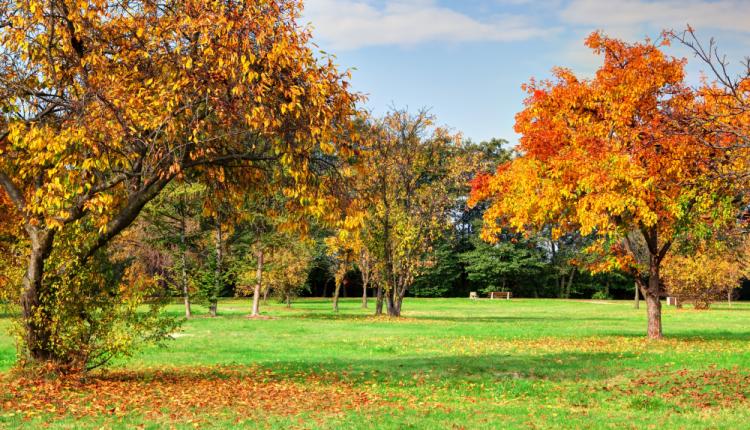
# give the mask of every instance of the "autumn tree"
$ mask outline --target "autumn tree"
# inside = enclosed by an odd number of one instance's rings
[[[354,268],[355,262],[361,251],[360,244],[356,237],[356,233],[346,229],[342,229],[336,235],[325,238],[325,243],[329,257],[332,263],[331,267],[333,272],[334,281],[333,306],[333,311],[338,313],[339,307],[339,299],[342,287],[345,288],[349,281],[347,277],[348,273]]]
[[[469,169],[470,163],[461,156],[461,142],[459,136],[451,134],[447,129],[434,126],[434,118],[424,110],[412,115],[405,111],[394,111],[373,125],[372,135],[368,139],[370,145],[363,157],[362,166],[367,182],[361,188],[369,203],[366,222],[372,238],[368,240],[372,256],[378,261],[381,273],[378,278],[385,292],[388,316],[400,316],[404,297],[418,274],[431,264],[431,247],[437,237],[445,232],[451,221],[448,216],[457,191],[461,188],[463,175]]]
[[[727,299],[731,301],[731,296],[735,289],[739,288],[743,279],[750,277],[750,243],[745,226],[741,225],[702,240],[682,241],[677,243],[676,250],[664,260],[664,283],[669,295],[677,298],[679,306],[687,302],[692,302],[695,309],[708,309],[713,301]]]
[[[705,68],[706,75],[701,84],[695,89],[696,101],[692,106],[688,115],[683,115],[678,118],[681,127],[686,129],[704,145],[715,151],[719,151],[725,158],[719,164],[706,160],[712,168],[715,175],[721,180],[730,180],[740,183],[743,196],[746,200],[750,178],[750,56],[739,63],[738,68],[733,66],[725,56],[720,53],[717,42],[712,38],[706,44],[700,40],[693,28],[688,26],[686,30],[679,32],[671,31],[666,33],[667,37],[680,43],[688,48]]]
[[[296,0],[206,2],[202,0],[158,1],[152,0],[32,1],[0,0],[0,126],[0,186],[19,214],[30,246],[21,302],[23,312],[22,351],[33,362],[53,362],[65,368],[75,362],[80,346],[70,331],[103,313],[101,307],[118,301],[103,298],[120,290],[107,287],[95,264],[106,251],[107,245],[134,222],[143,208],[173,180],[189,172],[211,183],[233,176],[247,188],[268,182],[268,171],[278,166],[293,174],[296,196],[314,202],[318,188],[308,183],[311,161],[322,154],[348,150],[340,137],[349,125],[357,98],[346,89],[345,75],[338,72],[329,58],[318,59],[308,45],[310,34],[297,23],[301,4]],[[62,309],[75,302],[76,313]]]
[[[313,240],[297,238],[288,242],[286,246],[276,248],[266,254],[266,263],[265,277],[267,286],[287,307],[291,307],[292,300],[298,296],[306,287],[306,282],[313,254]]]
[[[597,270],[609,270],[620,267],[636,271],[636,281],[648,303],[648,337],[662,338],[660,297],[664,294],[660,272],[662,264],[676,238],[688,231],[707,231],[733,219],[733,194],[732,185],[709,176],[709,159],[717,166],[721,160],[684,129],[677,128],[675,118],[689,112],[695,100],[692,93],[684,84],[684,61],[668,57],[652,42],[629,44],[594,33],[586,41],[587,46],[604,56],[604,63],[593,79],[580,79],[567,69],[555,69],[553,81],[532,81],[524,87],[528,94],[524,110],[517,115],[515,129],[521,136],[518,149],[521,156],[500,166],[494,175],[480,175],[473,182],[472,202],[490,200],[490,206],[484,215],[484,238],[491,240],[506,225],[523,232],[538,231],[545,226],[554,226],[553,237],[569,232],[598,236],[588,251],[602,254]],[[644,244],[646,261],[638,261],[633,249],[636,241]]]
[[[298,242],[307,240],[307,231],[312,217],[299,205],[299,201],[285,196],[281,190],[269,189],[263,192],[245,192],[241,197],[242,201],[235,206],[232,238],[230,238],[234,262],[232,271],[236,272],[240,282],[237,293],[253,297],[250,317],[260,317],[260,304],[261,294],[270,288],[270,279],[265,278],[270,255],[279,255],[282,249],[297,249]],[[275,182],[273,186],[278,187],[281,182]],[[309,261],[300,264],[306,267]],[[299,267],[299,265],[290,263],[290,266]],[[286,254],[283,258],[291,258]],[[303,260],[303,253],[299,256]]]

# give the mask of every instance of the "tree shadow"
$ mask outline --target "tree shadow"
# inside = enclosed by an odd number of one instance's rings
[[[667,327],[664,331],[664,340],[701,341],[750,341],[750,331],[746,332],[735,332],[724,330],[717,331],[699,330],[672,332]],[[608,336],[628,338],[638,338],[646,340],[645,326],[643,332],[614,332],[616,331],[597,333],[601,336]]]
[[[502,354],[460,355],[421,357],[407,357],[379,358],[364,360],[309,361],[305,360],[259,364],[277,375],[286,375],[297,378],[301,375],[311,374],[322,375],[352,383],[362,383],[374,380],[387,384],[392,383],[402,386],[411,384],[418,385],[427,381],[453,384],[488,380],[498,382],[515,380],[578,381],[601,381],[622,373],[622,369],[615,365],[618,361],[635,357],[635,353],[577,352],[563,352],[544,354]]]
[[[628,318],[620,317],[611,317],[607,316],[593,317],[559,316],[443,316],[421,315],[410,316],[406,315],[409,318],[421,320],[428,320],[452,322],[496,322],[500,323],[505,322],[540,321],[564,322],[579,321],[598,322],[621,321],[628,321]]]
[[[407,313],[398,318],[393,318],[386,315],[379,316],[375,316],[371,314],[331,313],[303,310],[299,313],[293,315],[294,318],[305,320],[340,320],[381,322],[428,322],[432,321],[439,322],[462,323],[499,323],[533,321],[536,322],[569,322],[574,321],[597,322],[612,322],[627,321],[630,319],[623,317],[618,317],[604,316],[596,317],[554,316],[459,316],[411,315]]]

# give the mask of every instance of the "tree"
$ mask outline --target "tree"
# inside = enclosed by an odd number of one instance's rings
[[[361,244],[356,236],[356,232],[346,228],[339,230],[338,235],[327,237],[325,240],[328,254],[331,260],[335,286],[333,297],[333,311],[337,313],[339,309],[338,305],[341,288],[346,286],[348,282],[347,274],[353,269],[357,257],[361,251]]]
[[[494,175],[480,175],[473,181],[472,202],[488,200],[492,203],[484,215],[483,237],[491,241],[505,225],[520,231],[538,231],[545,226],[553,226],[553,238],[569,232],[598,236],[588,250],[605,256],[598,262],[598,271],[624,267],[637,273],[636,281],[648,304],[648,337],[662,338],[660,297],[664,294],[660,273],[662,263],[674,241],[687,231],[707,231],[729,221],[735,212],[733,184],[711,178],[708,160],[719,165],[722,159],[684,129],[678,128],[673,118],[689,112],[694,102],[693,94],[684,84],[684,61],[668,57],[652,42],[629,44],[594,33],[585,42],[597,53],[604,55],[604,63],[592,80],[579,80],[570,70],[554,69],[555,81],[533,81],[524,87],[528,94],[525,109],[516,116],[516,131],[522,135],[519,146],[520,156],[501,166]],[[639,261],[635,248],[641,242],[645,258]]]
[[[312,258],[313,241],[298,238],[289,242],[287,246],[277,248],[267,256],[266,282],[271,290],[285,303],[287,307],[291,307],[292,299],[298,296],[300,291],[306,288],[306,282]]]
[[[665,259],[663,275],[665,286],[670,295],[677,298],[679,304],[691,301],[696,309],[708,309],[712,301],[719,300],[729,297],[735,289],[740,287],[742,279],[750,278],[750,242],[746,233],[742,233],[738,236],[721,239],[713,238],[709,241],[702,241],[697,244],[685,244],[684,248]]]
[[[168,278],[178,291],[182,294],[186,318],[192,318],[190,275],[196,265],[195,258],[198,251],[197,247],[201,232],[199,216],[202,210],[203,195],[205,191],[205,187],[198,183],[190,183],[183,181],[171,185],[148,205],[144,209],[144,220],[147,237],[151,243],[156,245],[171,256],[172,263],[168,268],[171,272]]]
[[[100,294],[119,291],[82,280],[99,272],[94,266],[106,250],[106,246],[133,223],[143,208],[173,180],[189,172],[200,176],[207,182],[219,183],[232,175],[247,188],[269,181],[269,169],[280,166],[294,175],[296,197],[315,203],[318,189],[307,181],[315,172],[309,167],[318,156],[349,149],[340,137],[346,134],[358,97],[347,90],[346,75],[338,72],[330,58],[318,59],[308,45],[310,34],[296,22],[301,8],[296,0],[206,2],[202,0],[164,1],[149,0],[129,1],[95,0],[83,3],[70,0],[38,1],[0,0],[0,185],[20,215],[30,246],[21,302],[23,313],[23,350],[31,361],[70,365],[80,349],[65,332],[100,314],[97,307],[106,302]],[[67,312],[60,306],[78,302],[80,313]]]
[[[487,293],[495,291],[513,291],[510,285],[524,279],[532,279],[540,275],[545,266],[544,256],[532,241],[519,241],[514,238],[510,240],[498,241],[493,244],[482,243],[480,240],[476,240],[474,249],[461,254],[460,259],[464,263],[468,279],[481,287],[481,291]]]
[[[716,151],[720,151],[725,158],[720,164],[710,163],[715,175],[721,179],[729,179],[743,183],[743,191],[747,193],[750,176],[750,58],[746,58],[740,65],[739,73],[733,75],[731,71],[736,69],[731,67],[726,57],[720,54],[714,38],[706,44],[701,42],[693,28],[689,26],[684,32],[671,31],[666,33],[666,37],[678,41],[691,50],[696,58],[708,68],[708,74],[713,80],[706,79],[695,91],[697,101],[690,110],[689,115],[684,115],[678,118],[680,125],[698,138],[702,144]]]
[[[457,192],[461,189],[463,176],[470,168],[470,162],[463,157],[459,136],[450,134],[445,128],[434,127],[434,118],[424,111],[413,114],[403,111],[394,111],[373,125],[367,150],[363,156],[361,167],[367,181],[362,187],[362,193],[370,204],[365,221],[372,237],[370,243],[372,255],[378,260],[382,273],[379,278],[385,293],[389,316],[400,316],[404,297],[417,276],[429,265],[431,247],[435,240],[446,231],[451,222],[449,215]]]

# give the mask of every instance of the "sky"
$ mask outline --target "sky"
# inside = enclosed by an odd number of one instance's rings
[[[586,36],[596,30],[632,42],[658,38],[663,29],[684,29],[689,23],[704,42],[715,37],[721,51],[735,66],[750,53],[750,0],[306,0],[302,22],[311,25],[315,42],[321,50],[336,56],[336,62],[341,69],[351,69],[353,89],[369,97],[364,107],[380,116],[390,108],[429,109],[439,123],[476,141],[502,137],[514,144],[518,138],[513,129],[515,114],[522,109],[524,96],[520,86],[531,78],[548,78],[552,68],[558,66],[569,68],[582,77],[591,76],[602,61],[582,44]],[[667,52],[674,56],[689,58],[688,74],[690,82],[698,82],[703,66],[684,47],[672,45]]]

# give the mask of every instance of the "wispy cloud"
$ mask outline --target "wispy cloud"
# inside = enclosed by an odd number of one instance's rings
[[[626,28],[639,25],[650,25],[655,27],[681,29],[689,24],[697,28],[705,28],[744,32],[750,32],[750,0],[721,0],[717,1],[697,0],[664,0],[660,1],[632,0],[607,1],[597,0],[572,0],[560,13],[561,20],[569,24],[595,26],[601,28]]]
[[[490,41],[499,42],[525,40],[549,34],[554,30],[536,25],[527,17],[521,15],[499,14],[479,20],[449,8],[438,5],[434,0],[388,0],[377,3],[372,0],[307,0],[304,18],[312,23],[315,36],[331,48],[340,50],[382,45],[410,46],[435,41],[452,43]]]

